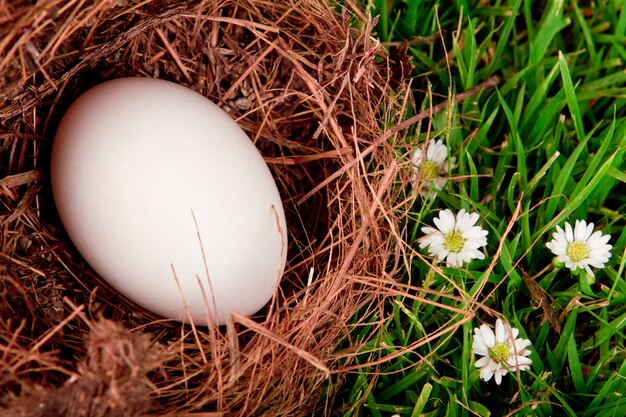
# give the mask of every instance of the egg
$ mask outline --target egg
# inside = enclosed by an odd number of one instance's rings
[[[62,117],[52,147],[50,174],[53,197],[62,223],[72,243],[95,272],[121,293],[142,307],[166,318],[204,325],[215,323],[224,324],[233,311],[249,316],[255,314],[271,299],[284,272],[287,249],[287,231],[282,201],[272,174],[254,144],[228,114],[202,95],[175,83],[149,78],[120,78],[97,85],[77,98]]]

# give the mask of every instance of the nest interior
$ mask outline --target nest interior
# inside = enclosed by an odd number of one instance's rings
[[[0,3],[0,414],[37,416],[300,415],[324,408],[328,414],[334,413],[319,398],[330,400],[359,344],[351,341],[352,330],[371,317],[384,314],[378,300],[381,279],[392,281],[399,257],[397,207],[408,179],[402,164],[405,137],[385,128],[401,121],[408,99],[401,59],[392,61],[371,34],[373,22],[355,6],[341,6],[322,0],[279,2],[257,0],[191,1],[79,1],[44,0]],[[164,321],[126,300],[91,270],[69,242],[56,215],[48,181],[47,164],[55,128],[68,105],[85,90],[105,80],[129,76],[143,76],[171,80],[199,92],[225,109],[250,136],[272,170],[284,202],[290,237],[288,264],[283,280],[271,303],[254,318],[236,316],[223,328],[197,328]]]

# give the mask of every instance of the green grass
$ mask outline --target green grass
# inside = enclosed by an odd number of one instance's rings
[[[422,0],[370,0],[364,4],[378,19],[376,34],[382,42],[412,41],[409,52],[415,66],[412,83],[418,108],[427,108],[429,88],[437,97],[463,92],[498,74],[503,80],[497,87],[465,99],[449,113],[436,114],[429,137],[444,139],[458,163],[451,175],[467,176],[463,180],[451,181],[435,200],[425,205],[419,197],[406,217],[406,237],[416,250],[421,227],[432,222],[439,209],[466,210],[480,213],[482,227],[489,231],[486,260],[475,260],[461,268],[433,268],[428,257],[414,259],[401,281],[413,287],[405,297],[388,298],[384,326],[360,327],[353,340],[367,341],[333,408],[342,416],[503,416],[626,416],[626,282],[624,278],[626,242],[626,161],[626,6],[623,1],[540,1],[520,0],[443,2]],[[474,329],[483,323],[494,325],[493,312],[502,315],[532,343],[531,370],[505,376],[501,385],[480,380],[471,349]],[[557,225],[578,219],[592,221],[596,229],[611,235],[612,256],[605,269],[596,269],[595,279],[557,267],[545,245]],[[422,144],[428,135],[425,123],[409,138],[414,148]],[[551,304],[553,326],[545,319],[541,303]],[[393,355],[377,367],[370,363]]]

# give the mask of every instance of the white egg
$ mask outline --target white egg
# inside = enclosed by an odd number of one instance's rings
[[[189,321],[202,325],[217,321],[222,325],[233,310],[246,316],[256,313],[270,300],[283,273],[286,260],[287,232],[282,202],[271,172],[254,145],[240,127],[220,108],[203,96],[175,83],[147,78],[122,78],[103,83],[87,91],[73,103],[62,118],[53,144],[51,164],[52,191],[61,220],[73,244],[96,272],[116,289],[141,306],[166,318]]]

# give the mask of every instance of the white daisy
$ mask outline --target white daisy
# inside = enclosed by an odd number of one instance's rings
[[[436,228],[430,227],[424,227],[420,230],[426,235],[419,238],[419,247],[423,249],[428,245],[428,251],[431,256],[435,256],[441,261],[445,260],[448,266],[461,267],[464,262],[467,263],[474,259],[484,259],[486,255],[479,249],[487,245],[487,237],[488,232],[480,227],[475,225],[479,218],[478,213],[468,213],[463,209],[455,216],[451,210],[446,209],[439,212],[439,217],[433,218]]]
[[[546,245],[556,257],[557,262],[563,262],[565,266],[573,271],[579,268],[586,270],[589,275],[595,276],[590,267],[599,268],[603,268],[611,256],[610,250],[612,246],[608,244],[611,235],[604,235],[599,231],[593,232],[594,224],[592,223],[587,224],[584,220],[576,220],[574,228],[568,223],[565,223],[565,230],[558,226],[553,234],[553,240],[547,243]]]
[[[495,335],[491,328],[484,323],[478,328],[474,328],[474,338],[472,348],[472,353],[483,357],[476,361],[475,366],[480,369],[480,378],[488,382],[494,375],[496,384],[500,385],[502,378],[508,371],[515,372],[518,370],[522,371],[528,369],[532,361],[528,356],[531,352],[526,348],[532,344],[528,339],[517,338],[519,330],[507,324],[503,323],[501,319],[497,319],[495,329]]]
[[[419,192],[423,197],[432,198],[436,195],[436,192],[442,190],[448,180],[446,178],[450,169],[455,167],[456,157],[452,157],[448,159],[448,149],[440,138],[439,140],[429,140],[425,155],[422,148],[416,149],[413,155],[413,164],[414,170],[412,184],[414,188],[419,185]]]

